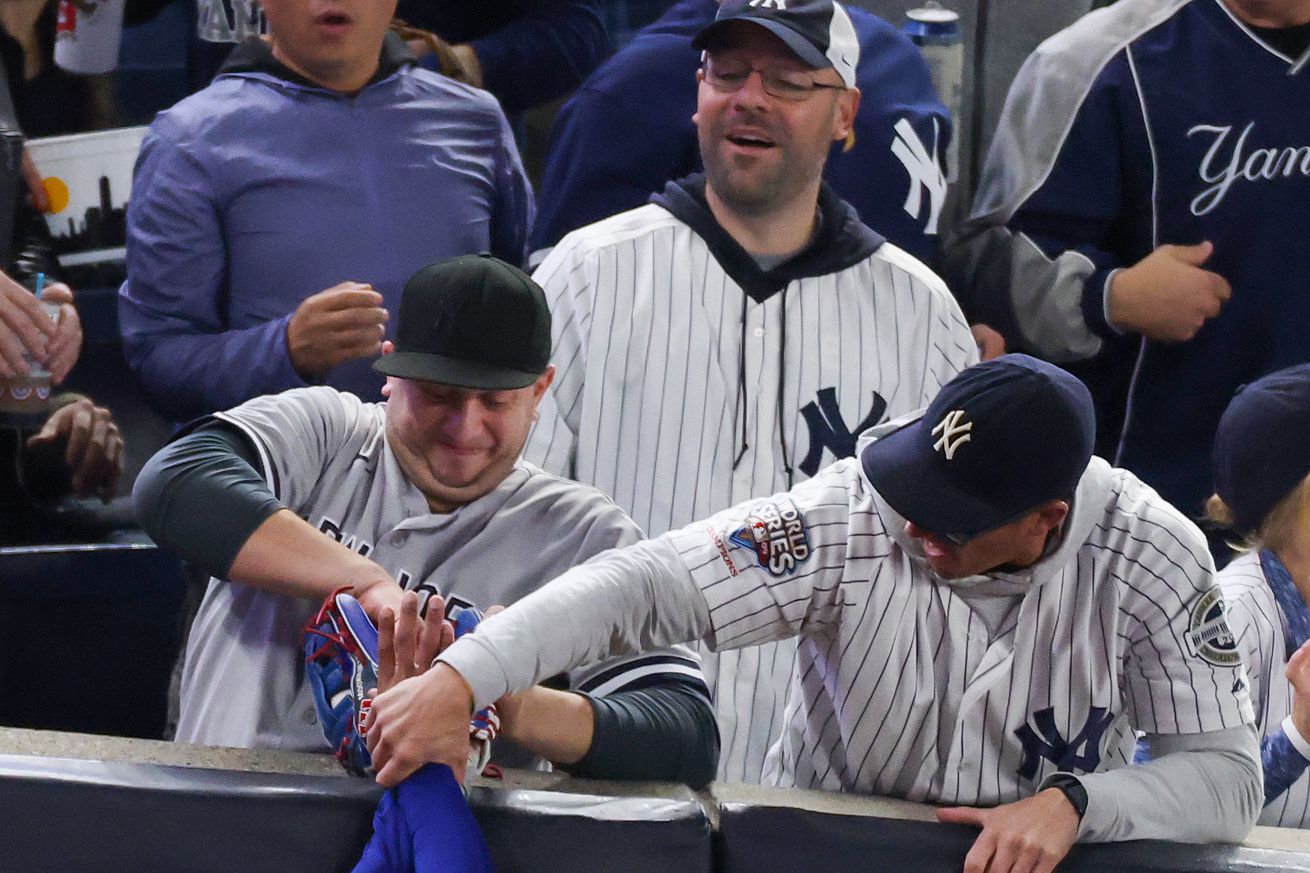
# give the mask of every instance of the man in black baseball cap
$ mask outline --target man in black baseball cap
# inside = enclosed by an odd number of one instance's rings
[[[382,405],[321,385],[254,399],[196,423],[150,461],[136,483],[137,510],[147,531],[213,577],[189,639],[177,738],[200,744],[326,751],[312,701],[295,666],[303,663],[300,630],[328,594],[347,586],[381,631],[392,630],[396,679],[425,671],[444,633],[440,605],[419,621],[419,591],[483,609],[521,599],[553,575],[607,550],[638,541],[641,529],[610,500],[593,488],[546,473],[518,457],[552,375],[549,314],[542,290],[523,272],[490,256],[462,256],[428,265],[414,274],[403,289],[395,343],[386,342],[376,368],[387,376]],[[709,695],[691,651],[662,650],[572,675],[569,691],[542,688],[500,703],[501,763],[519,767],[541,758],[589,776],[706,782],[714,775],[718,744]]]
[[[404,286],[395,343],[385,342],[375,369],[389,376],[382,395],[387,398],[387,433],[390,446],[412,481],[423,491],[433,511],[448,512],[490,491],[508,475],[521,453],[541,399],[555,376],[550,363],[550,314],[542,289],[522,271],[487,254],[447,259],[420,269]]]
[[[411,277],[403,290],[396,340],[373,365],[375,370],[390,376],[436,382],[472,389],[499,390],[524,388],[538,381],[549,368],[551,314],[541,288],[523,271],[486,254],[455,257],[425,266]]]

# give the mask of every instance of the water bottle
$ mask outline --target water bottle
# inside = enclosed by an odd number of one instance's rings
[[[920,49],[929,67],[931,78],[939,96],[949,111],[956,130],[947,153],[947,179],[952,182],[958,180],[960,133],[964,60],[962,37],[958,13],[944,8],[934,0],[928,0],[923,7],[907,10],[908,21],[902,29]]]

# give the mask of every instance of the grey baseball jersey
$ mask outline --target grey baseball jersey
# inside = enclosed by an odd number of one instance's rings
[[[1254,711],[1263,736],[1262,747],[1267,801],[1260,817],[1260,824],[1293,827],[1310,827],[1310,773],[1306,772],[1310,754],[1310,745],[1288,721],[1292,707],[1292,688],[1285,674],[1288,659],[1305,640],[1310,629],[1310,610],[1282,564],[1272,553],[1253,550],[1234,559],[1219,575],[1219,582],[1229,607],[1229,622],[1247,666]]]
[[[256,399],[216,417],[239,428],[257,448],[266,479],[279,500],[325,534],[378,563],[406,588],[432,591],[482,608],[514,602],[552,577],[602,551],[640,540],[640,530],[612,501],[594,489],[553,476],[523,461],[489,494],[449,514],[432,514],[422,493],[405,476],[388,445],[384,426],[385,406],[319,386]],[[319,604],[212,578],[192,629],[184,664],[178,741],[215,745],[313,750],[326,748],[303,677],[300,630]],[[700,678],[697,656],[685,646],[591,665],[569,675],[571,687],[600,696],[660,672]]]
[[[925,802],[993,805],[1029,796],[1055,771],[1095,774],[1084,780],[1096,806],[1091,835],[1116,839],[1135,824],[1106,820],[1134,815],[1105,794],[1134,755],[1134,729],[1161,736],[1235,731],[1254,745],[1244,671],[1227,627],[1206,544],[1198,529],[1134,477],[1094,457],[1079,485],[1057,546],[1022,572],[946,581],[937,577],[898,517],[871,488],[857,459],[840,461],[789,492],[749,502],[571,571],[442,656],[470,682],[478,702],[533,682],[533,668],[553,670],[576,656],[627,650],[639,640],[703,638],[716,648],[753,645],[764,640],[798,635],[800,680],[788,704],[784,739],[769,755],[768,781],[780,785],[891,795]],[[570,640],[524,640],[524,628],[566,610],[583,614]],[[1248,751],[1247,797],[1258,778],[1253,747]],[[1160,818],[1159,791],[1180,793],[1176,783],[1156,789],[1154,817]],[[1147,785],[1169,770],[1156,768]],[[1173,821],[1175,835],[1189,829]]]
[[[922,263],[873,234],[826,188],[819,204],[824,226],[812,253],[766,273],[711,219],[694,180],[672,184],[657,201],[566,235],[534,274],[550,301],[554,322],[554,362],[558,371],[524,455],[544,468],[598,487],[613,498],[652,536],[743,500],[785,489],[835,459],[851,455],[860,430],[926,404],[944,382],[977,359],[976,347],[958,307],[941,281]],[[714,696],[722,741],[720,779],[759,782],[765,755],[780,733],[783,702],[794,665],[794,644],[788,642],[706,657],[704,665]]]

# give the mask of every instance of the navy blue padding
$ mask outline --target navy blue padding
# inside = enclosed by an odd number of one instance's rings
[[[181,644],[181,610],[187,584],[179,558],[152,545],[88,545],[0,549],[0,725],[153,738],[162,736],[166,721],[168,682]]]
[[[371,815],[381,791],[370,780],[324,777],[300,777],[148,765],[0,755],[0,820],[5,823],[4,869],[97,873],[126,870],[135,873],[230,873],[237,870],[247,873],[325,873],[350,871],[369,835]]]
[[[134,873],[263,873],[327,873],[351,870],[369,836],[372,815],[381,792],[371,780],[267,774],[0,754],[0,819],[5,837],[0,869],[98,873],[130,870]],[[698,801],[687,791],[684,799],[626,798],[478,787],[470,791],[470,804],[482,829],[498,873],[709,873],[712,869],[710,825]]]
[[[805,810],[722,803],[716,841],[720,873],[779,873],[823,868],[824,873],[866,873],[870,871],[914,871],[918,873],[959,873],[978,831],[966,826],[822,813]],[[1180,844],[1156,841],[1136,841],[1127,843],[1078,845],[1058,867],[1060,873],[1138,873],[1310,873],[1310,855],[1233,846]]]

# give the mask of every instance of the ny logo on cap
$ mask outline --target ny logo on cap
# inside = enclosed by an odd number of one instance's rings
[[[940,438],[933,445],[934,451],[943,451],[947,460],[952,460],[955,454],[964,443],[971,440],[972,421],[960,423],[965,414],[964,410],[952,410],[930,432],[935,435],[940,434]]]
[[[754,7],[774,8],[785,11],[787,8],[786,0],[750,0],[749,6]]]

